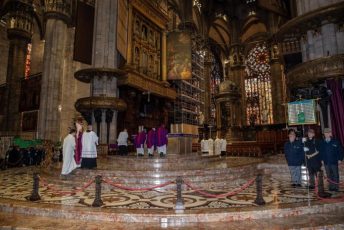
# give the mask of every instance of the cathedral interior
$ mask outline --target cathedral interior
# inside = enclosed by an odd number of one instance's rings
[[[163,228],[184,229],[344,229],[344,189],[333,195],[334,200],[319,199],[318,194],[309,191],[290,187],[288,169],[283,156],[283,145],[288,138],[288,129],[294,128],[301,137],[306,129],[314,129],[317,137],[321,138],[324,128],[331,128],[334,137],[344,146],[344,0],[0,0],[0,158],[2,166],[6,161],[6,152],[16,137],[22,141],[43,140],[43,147],[50,158],[79,118],[92,127],[99,137],[98,170],[78,170],[67,180],[59,180],[61,162],[46,159],[38,166],[17,167],[17,164],[0,171],[0,228],[27,227],[31,229],[158,229]],[[116,144],[118,133],[127,128],[132,152],[133,136],[144,128],[148,130],[165,124],[169,133],[168,158],[138,159],[134,156],[123,158],[110,151]],[[223,138],[227,140],[226,157],[200,155],[200,140]],[[292,102],[312,101],[313,120],[307,123],[299,117],[292,119]],[[94,190],[98,185],[96,175],[103,175],[102,202],[99,210],[93,208]],[[33,192],[29,198],[36,173],[40,173],[40,198],[32,202]],[[224,196],[219,195],[239,187],[245,192]],[[263,173],[263,186],[256,190],[255,183]],[[344,176],[344,165],[340,164],[340,175]],[[156,189],[144,189],[153,186],[165,185]],[[199,187],[209,193],[197,193]],[[74,219],[83,216],[79,223]],[[262,208],[261,198],[266,206]]]

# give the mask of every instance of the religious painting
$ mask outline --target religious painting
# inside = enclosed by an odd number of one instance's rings
[[[183,32],[170,32],[167,37],[167,58],[168,72],[167,76],[168,80],[184,80],[191,79],[192,75],[191,60],[191,38],[189,33]]]

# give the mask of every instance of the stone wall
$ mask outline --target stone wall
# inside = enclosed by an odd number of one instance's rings
[[[6,25],[4,22],[0,21],[0,63],[1,68],[0,69],[0,85],[5,83],[6,81],[7,68],[8,56],[9,43],[7,38],[7,34]]]
[[[296,0],[297,10],[297,15],[299,16],[301,15],[317,9],[323,7],[336,3],[340,2],[344,2],[343,0]]]

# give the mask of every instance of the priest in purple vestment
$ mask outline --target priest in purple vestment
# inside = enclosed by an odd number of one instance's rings
[[[148,132],[147,139],[147,143],[148,155],[149,157],[153,157],[153,153],[155,148],[156,148],[157,142],[157,133],[155,128],[153,128]]]
[[[145,130],[144,130],[140,132],[136,135],[135,140],[135,145],[138,157],[139,156],[144,156],[144,146],[146,139],[146,135]]]
[[[158,152],[160,155],[160,157],[162,157],[166,156],[166,151],[168,142],[168,138],[167,137],[168,133],[167,129],[166,129],[164,124],[163,124],[158,128],[157,135],[157,146]]]

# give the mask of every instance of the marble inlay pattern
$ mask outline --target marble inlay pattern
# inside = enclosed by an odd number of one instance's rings
[[[130,191],[114,188],[110,188],[103,191],[102,198],[104,204],[101,208],[112,209],[128,209],[173,210],[176,202],[176,191],[172,189],[167,191],[158,189],[150,191]],[[307,203],[308,197],[312,203],[316,200],[313,190],[309,192],[304,188],[291,188],[289,180],[289,175],[284,166],[273,165],[268,163],[267,168],[276,167],[278,170],[273,173],[265,173],[263,181],[263,196],[268,206],[277,207],[282,204],[289,204],[298,203],[301,205]],[[182,193],[184,204],[186,210],[221,209],[244,207],[252,207],[256,206],[253,202],[256,197],[256,191],[255,184],[254,184],[238,194],[229,197],[219,198],[207,198],[192,190],[186,190],[184,185]],[[31,167],[27,168],[11,169],[0,172],[0,198],[25,201],[27,196],[30,195],[32,188],[32,173],[39,169]],[[41,184],[40,189],[41,200],[36,203],[44,203],[71,206],[90,207],[94,199],[94,184],[83,191],[78,192],[72,195],[64,195]],[[46,180],[53,185],[56,190],[67,191],[71,191],[76,186],[80,187],[84,184],[80,181],[71,181],[61,180],[53,176],[44,175]],[[219,194],[234,190],[246,182],[250,178],[245,178],[236,183],[230,183],[222,182],[205,189],[207,193]],[[333,193],[334,196],[344,196],[343,192]],[[191,183],[197,187],[204,188],[198,184]],[[216,175],[217,178],[222,175]],[[252,167],[257,167],[253,164]]]

